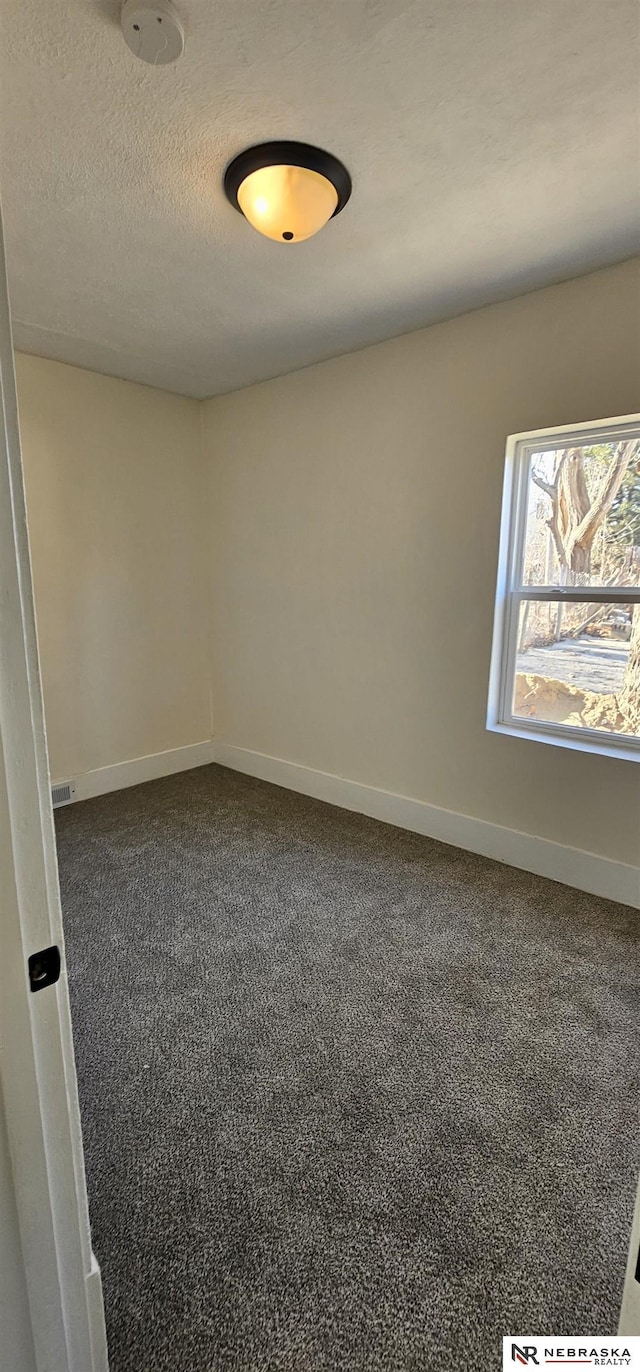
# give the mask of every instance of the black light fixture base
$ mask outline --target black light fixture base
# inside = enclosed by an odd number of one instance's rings
[[[350,198],[352,187],[351,177],[343,164],[331,154],[312,145],[294,141],[272,141],[248,148],[237,156],[227,167],[224,177],[224,190],[231,204],[242,214],[238,199],[238,190],[248,176],[264,167],[280,165],[302,167],[315,172],[322,176],[334,186],[338,197],[337,205],[331,217],[335,217],[344,207]]]

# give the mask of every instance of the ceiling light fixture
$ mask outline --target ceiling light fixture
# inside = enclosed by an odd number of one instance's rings
[[[351,178],[343,164],[331,154],[307,144],[290,141],[267,142],[245,150],[228,165],[224,178],[224,190],[231,204],[242,213],[258,232],[276,241],[299,242],[310,238],[343,209],[351,195]]]

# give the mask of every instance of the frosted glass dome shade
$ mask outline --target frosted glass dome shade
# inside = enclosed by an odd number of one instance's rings
[[[238,189],[237,198],[243,214],[259,232],[276,241],[299,242],[312,237],[327,223],[337,208],[338,194],[334,185],[322,175],[305,167],[282,165],[262,167],[246,177]]]
[[[229,201],[250,223],[256,230],[273,241],[292,243],[304,241],[312,237],[344,208],[350,198],[352,185],[349,173],[343,164],[332,154],[308,144],[279,140],[250,147],[237,155],[227,166],[224,176],[224,190]]]

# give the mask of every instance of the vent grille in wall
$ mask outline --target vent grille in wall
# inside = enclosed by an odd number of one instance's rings
[[[52,803],[54,808],[70,803],[74,799],[75,793],[75,788],[72,783],[61,783],[52,787]]]

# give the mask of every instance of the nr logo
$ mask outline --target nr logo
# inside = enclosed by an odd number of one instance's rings
[[[512,1342],[511,1349],[511,1360],[525,1366],[533,1364],[539,1366],[536,1347],[535,1345],[524,1345],[522,1347]]]

